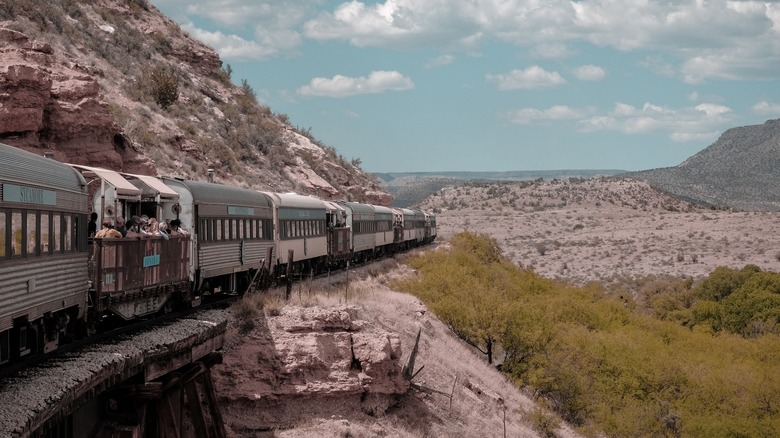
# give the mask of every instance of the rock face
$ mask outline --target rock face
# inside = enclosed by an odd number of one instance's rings
[[[45,43],[31,40],[24,34],[8,29],[0,28],[0,141],[38,153],[51,152],[55,158],[61,161],[106,167],[115,169],[147,173],[153,169],[153,164],[125,146],[120,127],[116,124],[107,103],[101,100],[100,86],[96,78],[78,64],[63,65],[57,61],[51,46]]]
[[[330,309],[286,307],[279,316],[269,318],[258,328],[247,334],[239,344],[227,347],[224,363],[213,370],[222,409],[228,417],[233,431],[241,436],[247,432],[275,428],[285,428],[294,425],[308,412],[315,409],[323,415],[338,415],[351,410],[362,410],[371,415],[382,415],[395,401],[397,396],[406,392],[410,384],[401,375],[400,357],[401,347],[399,335],[378,329],[368,329],[365,323],[357,318],[358,308],[348,307]]]

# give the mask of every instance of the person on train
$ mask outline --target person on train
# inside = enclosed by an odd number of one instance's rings
[[[111,220],[106,219],[102,223],[102,229],[95,234],[95,238],[121,238],[122,236],[120,232],[114,229],[113,224]]]

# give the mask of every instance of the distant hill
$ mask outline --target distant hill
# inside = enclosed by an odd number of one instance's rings
[[[744,210],[767,211],[780,211],[780,119],[774,119],[761,124],[734,128],[728,130],[714,143],[677,166],[628,173],[623,176],[645,181],[657,188],[685,199],[718,207],[730,207]]]
[[[497,172],[478,172],[460,171],[438,172],[403,172],[377,173],[373,174],[380,180],[386,190],[394,196],[393,207],[408,207],[418,204],[427,197],[443,188],[477,182],[521,181],[541,179],[547,180],[575,178],[592,178],[600,176],[610,176],[624,173],[625,171],[612,169],[582,170],[566,170],[513,171]]]

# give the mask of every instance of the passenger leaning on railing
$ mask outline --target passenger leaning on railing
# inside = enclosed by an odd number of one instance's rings
[[[149,219],[148,233],[153,236],[159,236],[164,238],[162,239],[168,240],[170,235],[165,231],[165,227],[160,224],[154,217]]]
[[[125,219],[121,217],[120,217],[116,219],[116,225],[115,229],[124,237],[126,236],[127,232],[126,226]]]
[[[121,233],[113,228],[113,223],[109,220],[104,220],[102,223],[102,228],[95,235],[96,238],[120,238],[122,237]]]
[[[181,221],[178,219],[173,219],[175,220],[171,220],[169,229],[171,237],[172,236],[184,236],[188,235],[188,232],[182,228],[181,227]]]
[[[126,226],[127,232],[125,236],[127,238],[140,238],[144,236],[140,231],[140,218],[137,216],[133,216],[127,221]]]

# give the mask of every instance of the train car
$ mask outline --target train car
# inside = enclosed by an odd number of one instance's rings
[[[413,228],[414,241],[415,241],[414,245],[417,246],[421,245],[425,241],[426,233],[426,218],[425,214],[422,210],[416,209],[412,209],[414,216],[412,228]]]
[[[342,201],[338,203],[345,207],[347,216],[347,225],[351,230],[352,259],[359,262],[373,257],[375,246],[375,234],[374,226],[375,212],[371,205],[354,202]]]
[[[393,209],[394,212],[396,228],[395,235],[396,246],[401,249],[407,249],[416,245],[416,238],[417,236],[415,226],[416,214],[413,210],[406,208]]]
[[[347,212],[345,207],[336,202],[328,201],[323,201],[326,207],[326,227],[328,247],[328,268],[343,266],[350,258],[351,256],[351,229],[346,225],[347,217]]]
[[[291,254],[292,255],[293,271],[299,274],[308,274],[313,270],[319,272],[325,269],[328,262],[328,238],[327,231],[328,209],[325,203],[317,198],[291,193],[277,194],[279,193],[263,192],[273,201],[274,232],[276,269],[278,273],[285,272]]]
[[[199,296],[217,293],[242,293],[247,290],[255,272],[263,267],[269,249],[273,250],[273,203],[269,196],[261,192],[206,182],[167,178],[162,178],[165,184],[179,194],[180,200],[176,213],[184,228],[189,230],[192,243],[190,273],[195,304]]]
[[[92,329],[96,329],[95,324],[111,314],[128,321],[164,310],[171,310],[175,304],[189,304],[189,240],[187,236],[164,237],[148,235],[143,238],[90,238],[90,257],[89,266],[91,315],[89,319]],[[82,165],[70,164],[87,180],[91,199],[90,208],[98,217],[97,223],[108,221],[115,225],[118,219],[143,214],[161,221],[164,206],[170,213],[178,203],[179,195],[156,177],[126,174],[106,169]]]
[[[425,212],[425,238],[424,243],[428,244],[433,242],[437,235],[436,217],[434,213]]]
[[[387,207],[375,205],[372,205],[375,213],[374,237],[377,254],[388,254],[393,252],[394,246],[394,232],[393,225],[394,217],[393,210]]]
[[[88,197],[86,180],[77,172],[67,165],[0,143],[0,190],[2,194],[0,202],[0,363],[6,363],[34,353],[51,351],[74,333],[87,307],[87,265],[88,261],[87,226]]]

